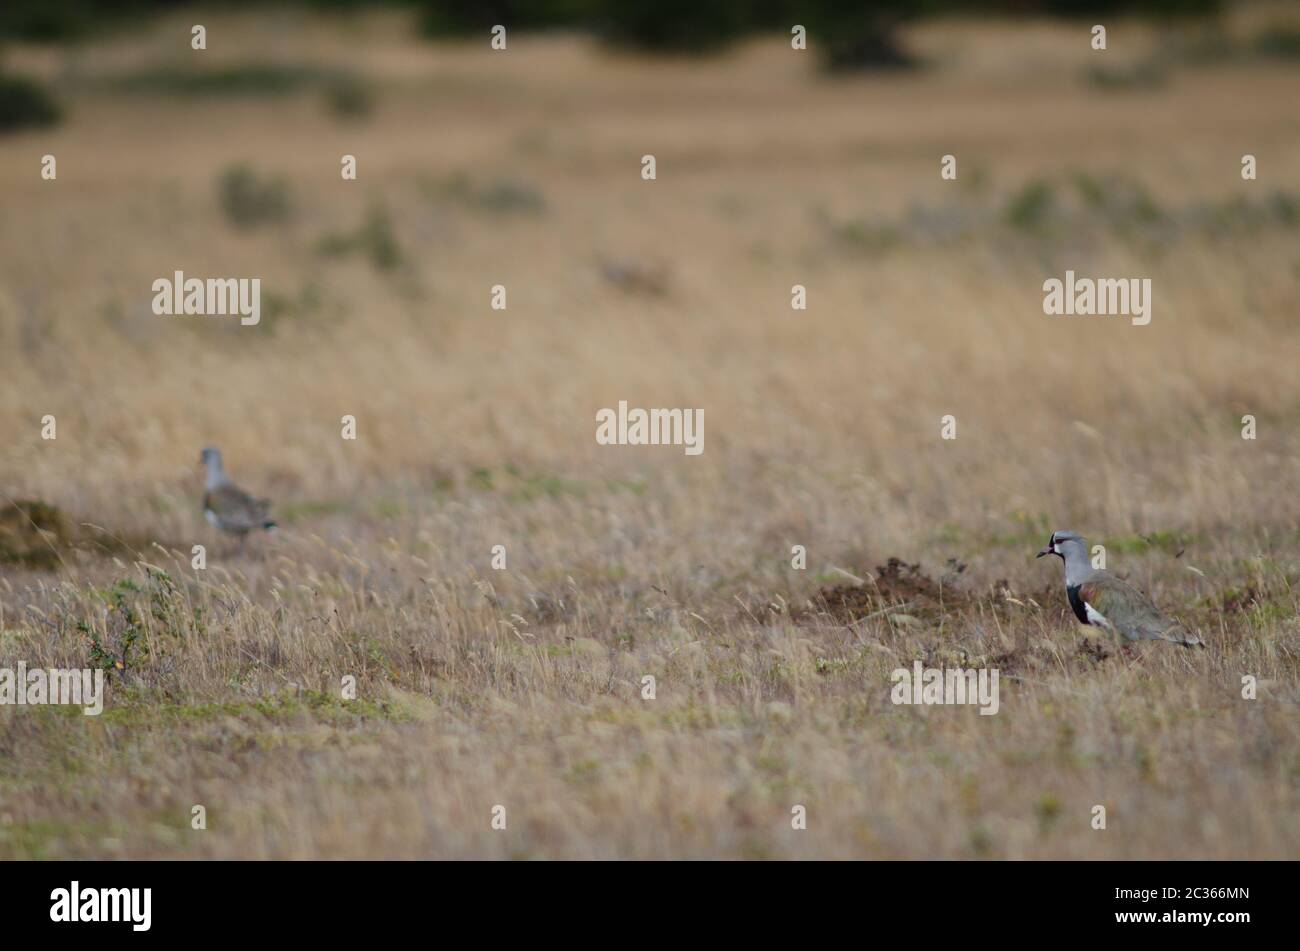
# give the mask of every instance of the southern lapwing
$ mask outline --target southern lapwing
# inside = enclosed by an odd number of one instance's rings
[[[1165,640],[1191,647],[1205,647],[1199,639],[1182,629],[1178,623],[1166,617],[1139,589],[1103,570],[1092,568],[1085,539],[1074,531],[1058,531],[1053,533],[1047,546],[1037,553],[1037,558],[1054,553],[1064,561],[1067,596],[1071,607],[1081,623],[1102,628],[1117,636],[1126,653],[1131,642],[1142,640]]]
[[[204,514],[208,522],[220,530],[238,536],[242,546],[248,531],[259,528],[269,530],[276,527],[276,523],[268,518],[269,500],[254,498],[232,482],[225,472],[220,451],[212,446],[201,450],[200,460],[206,467],[205,493],[203,500]]]

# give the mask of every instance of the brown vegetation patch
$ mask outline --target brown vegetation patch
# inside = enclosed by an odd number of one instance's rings
[[[849,583],[825,586],[810,600],[807,610],[791,612],[796,620],[811,616],[830,617],[839,623],[853,624],[873,615],[902,615],[926,621],[934,621],[970,610],[982,603],[1001,611],[1012,592],[1007,580],[999,579],[984,592],[972,590],[970,586],[936,579],[924,571],[920,563],[911,563],[891,556],[883,565],[879,565],[865,583]],[[950,558],[946,578],[955,578],[965,571],[966,565]]]
[[[44,569],[55,569],[59,564],[58,546],[66,539],[68,532],[66,519],[58,508],[38,500],[16,500],[4,504],[0,511],[0,562]]]
[[[1100,641],[1094,642],[1086,637],[1077,645],[1077,653],[1095,663],[1099,663],[1112,655],[1108,649],[1105,644]]]
[[[39,570],[54,571],[62,566],[66,555],[73,551],[83,551],[105,556],[124,555],[139,556],[155,543],[153,538],[137,533],[120,534],[79,521],[58,507],[40,500],[1,500],[0,505],[0,565],[7,564]]]
[[[1216,606],[1220,611],[1226,614],[1231,614],[1247,612],[1266,599],[1265,595],[1252,584],[1248,584],[1239,589],[1231,588],[1221,593],[1221,597],[1214,599],[1219,602]]]
[[[890,557],[885,565],[877,567],[875,574],[875,586],[882,599],[890,601],[940,600],[940,585],[923,572],[919,563],[907,563],[896,557]]]

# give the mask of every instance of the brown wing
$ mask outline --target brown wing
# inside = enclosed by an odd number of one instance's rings
[[[268,500],[255,499],[233,484],[227,483],[207,493],[204,500],[205,508],[211,510],[223,526],[233,531],[245,531],[259,527],[265,522],[269,504]]]
[[[1140,589],[1112,575],[1101,575],[1081,585],[1079,590],[1081,599],[1102,615],[1112,624],[1131,637],[1150,638],[1162,636],[1174,625]]]

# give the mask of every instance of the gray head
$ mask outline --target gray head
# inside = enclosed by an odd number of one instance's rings
[[[1053,533],[1046,547],[1039,551],[1036,557],[1040,558],[1046,555],[1053,554],[1061,558],[1064,563],[1068,582],[1074,577],[1085,575],[1091,570],[1085,538],[1076,532],[1068,530],[1061,530]]]
[[[217,448],[209,446],[201,449],[200,461],[207,469],[207,481],[210,488],[221,482],[224,478],[224,469],[221,454]]]

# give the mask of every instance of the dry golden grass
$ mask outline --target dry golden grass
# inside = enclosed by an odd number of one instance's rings
[[[374,115],[342,122],[313,88],[276,99],[157,96],[113,84],[138,69],[191,69],[179,20],[72,52],[15,50],[11,61],[55,78],[72,108],[61,128],[0,140],[0,440],[0,491],[57,505],[68,522],[54,569],[0,562],[0,666],[85,666],[90,632],[112,644],[125,622],[105,593],[130,578],[144,633],[98,719],[56,709],[0,708],[0,857],[1300,857],[1300,657],[1297,467],[1300,264],[1294,222],[1234,215],[1300,183],[1294,68],[1264,63],[1178,68],[1158,87],[1106,91],[1084,82],[1080,38],[1063,26],[937,24],[914,37],[938,64],[914,75],[832,82],[779,42],[755,42],[719,60],[670,62],[611,57],[577,38],[512,39],[509,53],[416,43],[391,16],[340,23],[285,13],[208,22],[211,63],[266,59],[355,70],[374,86]],[[1032,559],[1052,528],[1074,528],[1109,547],[1109,564],[1204,634],[1206,653],[1149,645],[1138,662],[1098,656],[1066,612],[1059,565]],[[202,522],[197,452],[217,443],[235,479],[274,499],[282,530],[240,553]],[[152,316],[150,282],[179,268],[194,276],[261,276],[263,325]],[[1153,323],[1045,318],[1040,285],[1069,268],[1082,274],[1153,278]],[[1001,712],[893,706],[888,671],[915,661],[1000,667]],[[705,409],[705,452],[595,445],[595,412],[619,402]],[[216,180],[236,162],[288,182],[295,210],[289,221],[241,232],[220,211]],[[325,256],[321,239],[352,233],[385,208],[402,261],[384,270],[359,253]],[[1135,181],[1164,213],[1156,223],[1087,209],[1080,178],[1118,189]],[[915,600],[881,582],[876,567],[895,555],[918,563],[945,593]],[[1006,208],[1037,178],[1066,210],[1037,229],[1007,222]],[[604,279],[611,263],[664,274],[664,294],[624,289]],[[848,581],[838,568],[864,578],[860,613],[831,610],[818,591]],[[1145,56],[1162,38],[1134,28],[1111,41],[1116,60]],[[1240,181],[1241,153],[1260,156],[1260,181]],[[960,181],[939,181],[939,156],[958,155]],[[339,180],[341,154],[358,155],[360,181]],[[808,286],[808,311],[790,311],[791,284]],[[659,181],[641,182],[638,160],[656,154]],[[45,152],[58,156],[58,182],[38,178]],[[940,416],[957,415],[958,439],[939,440]],[[358,441],[339,439],[341,415],[358,418]],[[487,306],[495,283],[508,286],[508,311]],[[209,546],[208,569],[189,568],[194,543]],[[357,677],[359,700],[338,700],[343,676]],[[790,829],[792,805],[808,807],[807,831]],[[1108,830],[1089,828],[1093,804],[1107,806]],[[508,807],[507,831],[489,828],[493,805]],[[495,544],[507,546],[508,571],[488,567]],[[192,805],[207,807],[208,829],[189,829]],[[1242,415],[1258,418],[1259,439],[1240,438]],[[58,417],[58,439],[39,438],[44,414]],[[807,546],[808,570],[790,569],[794,544]],[[1259,678],[1259,700],[1241,699],[1245,674]],[[645,674],[657,677],[657,699],[639,699]]]

